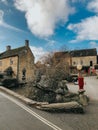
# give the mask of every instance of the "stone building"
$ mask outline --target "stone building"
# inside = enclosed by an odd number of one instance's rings
[[[66,51],[67,52],[55,52],[53,56],[53,60],[55,63],[56,64],[60,62],[64,62],[64,63],[69,65],[70,67],[71,65],[71,57],[70,53]]]
[[[29,41],[27,40],[25,40],[25,46],[20,47],[15,49],[11,49],[11,46],[7,46],[6,49],[6,51],[0,54],[0,73],[4,73],[2,74],[6,73],[6,75],[8,75],[10,77],[17,78],[19,82],[26,81],[24,82],[31,81],[34,77],[34,56],[29,46]]]
[[[71,59],[70,53],[67,51],[65,52],[55,52],[52,58],[53,62],[56,68],[56,66],[57,66],[61,68],[63,72],[64,71],[66,74],[70,73]]]
[[[96,48],[92,48],[94,49],[88,49],[76,50],[69,52],[71,53],[72,61],[72,66],[77,66],[77,64],[80,64],[84,66],[93,66],[97,64],[97,52]]]
[[[94,67],[97,63],[97,52],[96,48],[91,48],[93,49],[89,49],[75,50],[70,52],[72,58],[71,61],[72,67],[76,67],[79,63],[80,64],[82,65],[84,70],[89,71],[87,70],[91,67]]]
[[[68,51],[64,52],[58,52],[54,53],[54,54],[53,58],[56,64],[59,62],[64,61],[66,65],[66,63],[68,63],[71,69],[72,70],[76,70],[77,72],[76,68],[78,64],[81,64],[83,66],[83,70],[87,71],[88,73],[88,69],[91,67],[93,67],[98,63],[97,58],[98,60],[97,56],[97,52],[96,48],[91,48],[93,49],[87,49],[75,50],[67,52]]]

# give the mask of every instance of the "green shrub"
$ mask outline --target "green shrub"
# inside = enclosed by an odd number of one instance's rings
[[[3,77],[3,74],[0,74],[0,79],[3,79],[4,75]]]
[[[8,87],[6,88],[18,87],[18,83],[17,79],[13,79],[15,78],[11,79],[4,79],[2,82],[3,86]]]

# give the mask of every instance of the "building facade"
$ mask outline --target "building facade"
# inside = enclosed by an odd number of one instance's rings
[[[27,82],[33,80],[34,76],[34,56],[29,46],[29,41],[27,40],[25,40],[25,46],[14,49],[11,49],[11,46],[7,46],[6,49],[6,51],[0,54],[0,73],[5,73],[11,77],[13,78],[17,78],[19,82],[25,81]]]
[[[91,69],[95,69],[95,65],[97,64],[97,52],[96,48],[91,48],[93,49],[89,49],[75,50],[70,52],[72,58],[71,62],[72,66],[71,64],[71,70],[74,70],[76,73],[77,69],[77,65],[79,64],[82,65],[82,70],[84,70],[84,72],[89,73],[93,70]]]
[[[70,52],[72,59],[72,66],[78,66],[76,65],[80,64],[85,67],[93,66],[97,64],[97,52],[96,48],[92,48],[94,49],[87,49],[79,50],[75,50]]]
[[[69,65],[70,67],[71,65],[71,56],[69,52],[55,52],[53,56],[53,60],[55,63],[56,64],[60,62],[64,62],[64,63]]]
[[[97,56],[97,52],[96,48],[91,48],[93,49],[89,49],[75,50],[67,52],[59,52],[55,53],[54,58],[56,62],[57,64],[57,62],[61,62],[62,60],[65,61],[65,64],[68,63],[70,67],[70,70],[75,70],[76,73],[77,71],[77,65],[80,64],[82,65],[82,69],[86,71],[87,73],[89,69],[90,68],[94,68],[95,66],[96,64],[97,66],[98,60]]]

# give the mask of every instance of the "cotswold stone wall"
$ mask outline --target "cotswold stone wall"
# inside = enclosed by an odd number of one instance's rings
[[[14,73],[13,74],[13,78],[16,78],[21,82],[24,80],[22,79],[25,78],[24,82],[25,81],[32,81],[34,78],[34,57],[29,47],[26,47],[25,49],[20,52],[19,52],[18,56],[16,56],[5,58],[0,60],[0,73],[2,73],[9,67],[11,67]],[[23,76],[23,71],[25,68],[25,77],[24,77]]]
[[[72,57],[72,66],[75,66],[80,63],[81,64],[84,66],[90,66],[90,61],[92,61],[93,65],[97,64],[97,60],[96,56],[89,56],[85,57]]]
[[[22,77],[23,78],[24,78],[23,75],[23,71],[25,68],[25,81],[32,81],[34,78],[34,57],[30,49],[27,47],[24,51],[19,54],[19,60],[18,73],[18,77],[19,81],[23,81]]]
[[[16,79],[18,73],[17,69],[18,61],[18,56],[14,56],[14,57],[5,58],[1,60],[0,61],[1,62],[0,65],[0,72],[3,73],[8,67],[12,67],[13,71],[14,71],[13,75]]]

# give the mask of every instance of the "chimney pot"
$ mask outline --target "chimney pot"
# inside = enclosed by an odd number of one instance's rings
[[[28,47],[29,47],[29,40],[25,40],[25,46]]]
[[[7,51],[11,50],[11,46],[9,45],[7,46],[6,47],[6,51]]]

